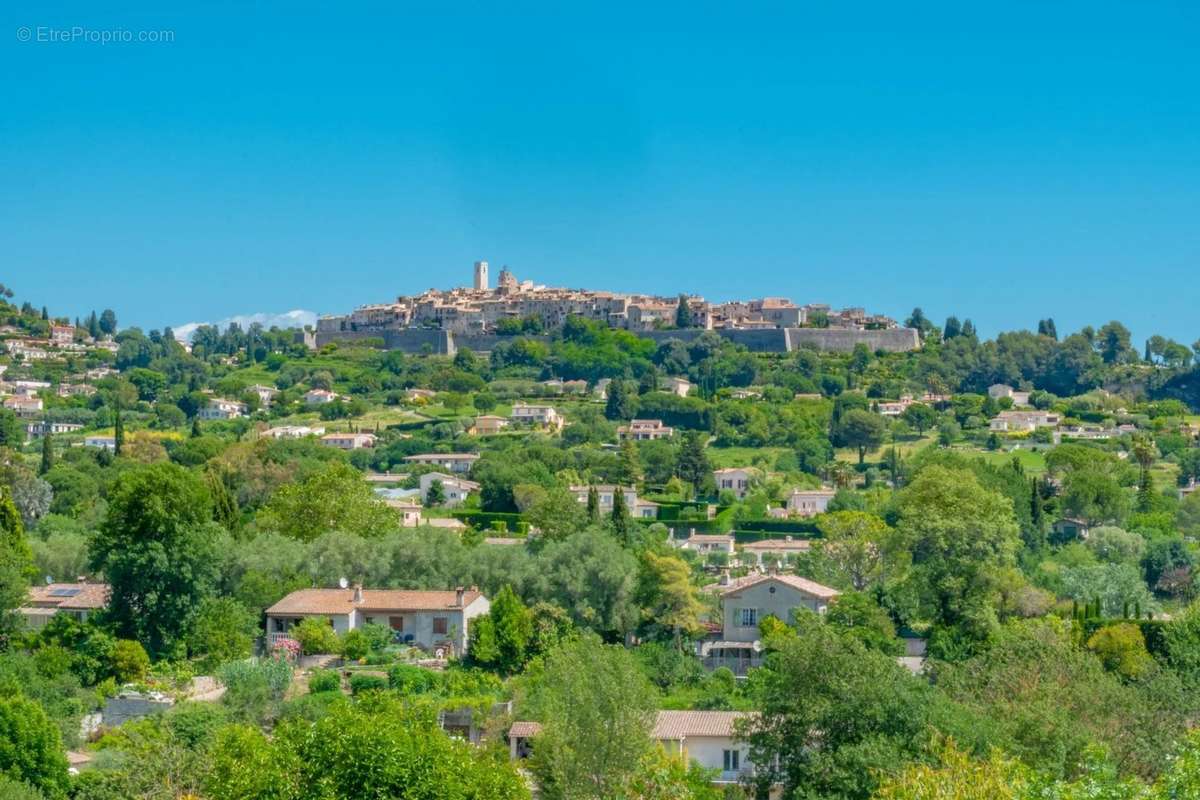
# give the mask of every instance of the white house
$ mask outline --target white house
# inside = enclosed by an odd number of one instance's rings
[[[411,402],[419,402],[423,403],[431,401],[436,397],[436,392],[432,390],[417,388],[412,388],[405,391],[405,399]]]
[[[461,654],[466,650],[471,620],[489,612],[490,602],[475,588],[444,591],[380,590],[357,587],[346,589],[304,589],[293,592],[266,610],[268,638],[273,642],[288,637],[291,628],[306,618],[326,618],[340,635],[366,624],[377,624],[389,627],[396,639],[434,653],[441,651],[444,655]]]
[[[718,534],[693,534],[686,539],[677,540],[676,545],[681,549],[694,551],[702,555],[707,555],[711,553],[725,553],[731,556],[735,554],[735,541],[733,536]]]
[[[911,395],[903,395],[898,401],[881,401],[876,404],[876,410],[880,415],[890,417],[900,417],[915,401]]]
[[[479,459],[479,455],[472,453],[450,453],[448,454],[421,454],[404,457],[406,462],[436,467],[454,473],[462,474],[469,472],[474,463]]]
[[[749,744],[738,740],[738,723],[742,720],[753,720],[756,712],[672,710],[658,711],[651,735],[669,754],[681,756],[688,761],[715,772],[713,782],[717,786],[740,782],[754,773],[754,764],[750,761]],[[541,725],[535,722],[519,721],[513,723],[508,732],[510,755],[514,760],[527,757],[536,745],[535,737],[541,732]]]
[[[627,425],[617,427],[617,433],[620,440],[630,439],[635,441],[648,440],[656,440],[673,436],[673,427],[664,426],[661,420],[642,420],[634,419]]]
[[[789,514],[804,517],[810,517],[825,513],[830,502],[836,494],[835,490],[829,488],[811,489],[805,489],[795,488],[788,496],[786,500],[786,508]]]
[[[9,397],[4,400],[3,406],[14,413],[19,417],[31,417],[40,415],[44,409],[44,404],[42,399],[38,397]]]
[[[389,499],[384,501],[389,507],[397,511],[400,516],[401,522],[401,527],[416,527],[421,524],[421,520],[423,507],[419,503],[409,499]]]
[[[298,439],[313,436],[323,436],[326,429],[322,426],[311,427],[298,425],[290,426],[283,426],[273,427],[262,432],[261,436],[277,439]]]
[[[82,424],[61,422],[40,421],[42,422],[27,423],[26,428],[27,435],[31,438],[39,438],[49,433],[53,435],[72,433],[82,430],[84,426]]]
[[[681,397],[687,397],[691,390],[692,384],[687,379],[679,377],[669,377],[664,380],[663,385],[666,390]]]
[[[278,392],[274,387],[258,384],[248,387],[247,391],[256,394],[259,398],[261,404],[265,407],[270,405],[273,399]]]
[[[775,563],[782,564],[810,550],[811,542],[806,539],[795,539],[790,535],[780,539],[765,539],[745,544],[741,547],[740,560],[742,564],[762,568],[766,566],[773,555]]]
[[[420,494],[423,501],[427,501],[430,486],[436,481],[441,482],[445,499],[442,505],[448,507],[454,507],[462,504],[470,493],[480,489],[480,484],[454,475],[437,472],[428,472],[419,477]]]
[[[1006,384],[994,384],[988,388],[988,395],[993,399],[1011,398],[1014,406],[1022,407],[1028,406],[1031,393],[1026,391],[1019,391]]]
[[[611,514],[616,494],[620,493],[631,516],[636,518],[655,519],[658,513],[659,504],[638,498],[635,487],[625,487],[603,484],[593,486],[581,485],[570,486],[569,490],[573,493],[580,504],[586,506],[591,488],[597,490],[599,511],[603,515]]]
[[[1060,424],[1061,418],[1058,413],[1037,410],[1029,411],[1006,410],[1001,412],[989,422],[989,429],[998,432],[1015,432],[1030,433],[1041,427],[1055,427]]]
[[[539,427],[548,430],[559,431],[563,428],[564,420],[554,407],[547,405],[533,405],[518,401],[513,405],[510,417],[512,422]]]
[[[751,468],[726,468],[714,470],[713,475],[714,482],[718,492],[731,491],[740,499],[744,498],[748,493],[751,483],[758,475],[758,471]]]
[[[337,399],[339,395],[331,391],[323,389],[312,389],[304,394],[304,401],[306,405],[320,405],[330,403]]]
[[[243,403],[223,398],[210,398],[206,407],[197,412],[198,417],[205,420],[226,420],[245,416],[248,407]]]
[[[375,447],[376,437],[373,433],[353,432],[336,432],[322,436],[320,440],[323,445],[345,450],[352,450]]]
[[[84,440],[84,446],[89,447],[93,447],[112,451],[115,450],[116,444],[115,436],[107,435],[93,435],[91,436],[86,436]]]

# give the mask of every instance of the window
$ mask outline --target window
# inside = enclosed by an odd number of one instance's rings
[[[740,611],[740,626],[753,626],[757,625],[757,608],[742,608]]]
[[[448,630],[448,619],[444,617],[434,617],[432,624],[432,629],[434,634],[438,634],[445,635]]]
[[[404,631],[404,618],[401,616],[389,616],[389,626],[394,631]]]
[[[737,750],[723,750],[723,770],[726,772],[737,772],[740,768],[740,752]]]

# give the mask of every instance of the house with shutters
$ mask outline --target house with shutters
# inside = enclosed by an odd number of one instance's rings
[[[440,591],[369,589],[356,586],[344,589],[302,589],[291,593],[266,610],[267,635],[270,643],[289,636],[291,629],[307,618],[326,619],[336,632],[341,634],[368,624],[384,625],[391,629],[396,640],[445,657],[465,653],[471,620],[488,613],[490,601],[475,588]]]
[[[750,668],[758,666],[762,663],[762,648],[759,625],[764,618],[773,617],[785,622],[791,621],[796,609],[806,609],[818,614],[825,614],[831,603],[841,592],[797,575],[769,573],[755,573],[733,580],[725,572],[715,588],[721,603],[721,633],[697,643],[697,654],[708,669],[727,667],[739,676],[744,676]]]

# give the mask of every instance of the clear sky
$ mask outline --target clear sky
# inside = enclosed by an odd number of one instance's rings
[[[1191,343],[1200,330],[1200,2],[813,3],[403,3],[203,3],[160,3],[6,3],[0,13],[0,280],[62,315],[113,306],[123,323],[154,327],[256,312],[338,312],[403,293],[467,283],[475,258],[549,284],[725,297],[777,295],[904,315],[918,304],[937,321],[950,313],[972,318],[987,335],[1053,315],[1061,332],[1120,317],[1140,339],[1155,331]],[[46,41],[78,26],[84,38],[128,30],[132,42]],[[138,42],[142,32],[169,31],[173,42]]]

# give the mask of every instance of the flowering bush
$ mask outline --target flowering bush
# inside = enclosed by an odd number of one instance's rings
[[[299,657],[301,653],[301,646],[299,642],[294,639],[286,638],[280,638],[274,643],[272,649],[272,653],[275,658],[281,658],[294,663]]]

